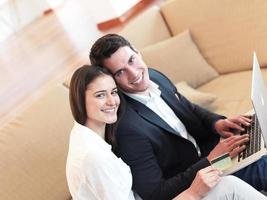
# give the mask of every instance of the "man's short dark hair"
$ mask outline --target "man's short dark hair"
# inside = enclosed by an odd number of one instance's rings
[[[103,61],[106,59],[111,57],[113,53],[114,53],[121,47],[127,46],[131,48],[132,50],[136,52],[136,51],[130,43],[130,42],[123,37],[119,35],[115,34],[107,34],[98,39],[93,45],[90,51],[89,57],[92,65],[104,66],[103,65]]]

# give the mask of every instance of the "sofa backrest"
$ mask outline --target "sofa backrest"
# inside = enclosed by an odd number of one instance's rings
[[[12,121],[0,129],[0,199],[25,200],[65,200],[70,199],[70,196],[67,185],[65,171],[66,160],[68,149],[68,144],[70,131],[73,125],[73,119],[70,110],[68,100],[68,90],[61,85],[54,87],[48,91]]]
[[[265,0],[208,0],[169,0],[161,6],[161,11],[173,35],[183,32],[185,29],[189,29],[194,42],[196,43],[205,59],[220,73],[225,73],[251,69],[253,51],[255,50],[258,56],[261,66],[267,66],[267,1]]]
[[[155,6],[151,7],[153,8],[150,8],[143,13],[138,16],[128,23],[124,28],[119,34],[123,36],[129,40],[138,50],[149,45],[168,38],[172,36],[159,10],[159,7]]]

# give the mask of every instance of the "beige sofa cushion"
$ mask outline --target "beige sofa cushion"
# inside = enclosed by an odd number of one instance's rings
[[[68,90],[64,87],[60,85],[55,87],[47,92],[15,119],[0,129],[0,175],[1,179],[0,184],[0,195],[1,199],[24,200],[31,200],[35,199],[42,200],[65,200],[70,198],[65,175],[65,166],[68,148],[69,133],[73,125],[73,119],[70,110],[68,100]]]
[[[244,71],[240,72],[222,75],[206,84],[205,84],[198,88],[199,91],[215,94],[218,98],[209,106],[217,113],[222,114],[228,116],[233,116],[245,113],[251,109],[252,109],[252,104],[250,99],[251,89],[251,81],[252,71]],[[264,75],[267,81],[267,69],[263,69],[262,71]]]
[[[142,55],[144,60],[148,66],[159,70],[169,77],[174,83],[176,82],[185,81],[191,85],[192,87],[196,87],[218,76],[218,74],[205,60],[200,53],[198,49],[192,40],[189,31],[186,31],[176,36],[171,38],[147,47],[141,50]]]
[[[166,20],[173,35],[175,35],[186,29],[190,29],[193,39],[199,48],[201,53],[210,64],[220,73],[224,73],[233,72],[250,69],[252,65],[252,54],[255,49],[256,50],[261,66],[267,66],[267,20],[267,0],[259,0],[255,1],[251,0],[220,1],[208,0],[199,1],[191,0],[172,0],[167,2],[160,8]]]
[[[202,107],[209,109],[210,104],[216,99],[216,96],[213,94],[201,92],[191,87],[185,82],[180,82],[176,84],[175,85],[178,91],[179,92],[189,100],[194,103]]]
[[[135,18],[129,23],[127,25],[119,34],[125,37],[138,49],[154,43],[165,39],[169,38],[171,35],[167,26],[160,12],[158,7],[154,6],[145,11],[144,13]]]

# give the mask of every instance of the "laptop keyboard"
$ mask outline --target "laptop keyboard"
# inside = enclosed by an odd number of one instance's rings
[[[250,139],[246,145],[246,149],[238,155],[238,161],[241,161],[239,160],[244,159],[257,152],[260,151],[261,147],[261,131],[260,126],[258,122],[258,120],[255,114],[251,116],[251,125],[250,127],[246,127],[245,131],[241,132],[241,135],[246,134],[248,134]]]

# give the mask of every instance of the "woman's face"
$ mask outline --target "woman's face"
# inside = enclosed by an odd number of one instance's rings
[[[94,81],[87,85],[87,89],[85,93],[85,98],[87,116],[87,120],[88,124],[90,124],[94,126],[101,126],[105,124],[110,124],[116,122],[117,118],[117,113],[118,107],[120,103],[120,99],[119,99],[117,87],[112,77],[108,75],[103,74],[98,77]]]

